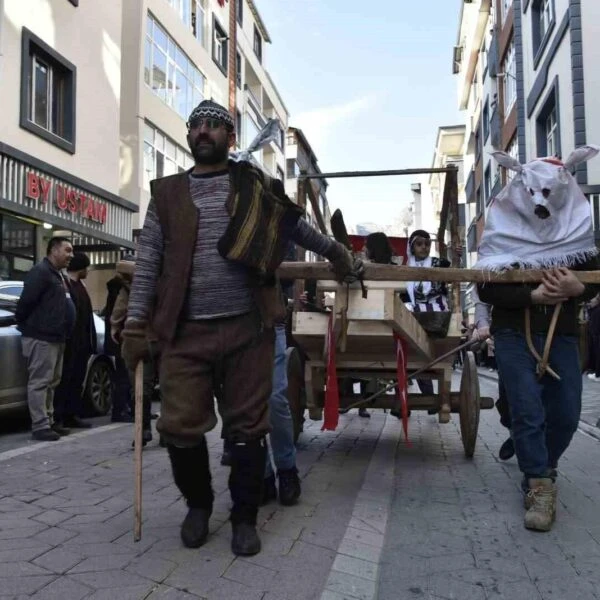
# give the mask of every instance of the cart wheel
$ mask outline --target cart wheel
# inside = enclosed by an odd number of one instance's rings
[[[459,406],[461,435],[465,454],[467,458],[472,458],[474,453],[476,442],[479,423],[480,411],[480,391],[479,382],[474,353],[469,350],[466,354],[463,366],[460,389],[460,402]]]
[[[301,358],[298,349],[294,347],[289,347],[286,351],[287,374],[288,380],[287,396],[293,423],[294,437],[294,443],[296,442],[300,434],[303,430],[304,417],[304,413],[306,405],[304,377]]]

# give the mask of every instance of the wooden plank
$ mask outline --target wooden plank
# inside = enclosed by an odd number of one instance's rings
[[[398,292],[405,291],[407,287],[407,281],[401,281],[385,280],[379,281],[371,280],[365,283],[368,291],[378,290],[393,289]],[[340,285],[337,281],[330,279],[328,280],[319,280],[317,284],[317,289],[318,293],[335,292],[339,289]],[[361,289],[360,283],[350,285],[350,289]]]
[[[517,269],[500,273],[482,270],[455,268],[430,268],[368,263],[365,267],[365,281],[385,281],[431,281],[454,282],[495,283],[538,283],[542,281],[542,270],[523,270]],[[321,262],[317,263],[298,262],[294,263],[284,262],[278,270],[278,276],[287,279],[301,279],[332,280],[332,271],[328,263]],[[588,283],[600,284],[600,271],[572,271],[581,282]]]
[[[385,316],[384,321],[406,341],[412,351],[416,352],[417,356],[424,359],[429,362],[434,356],[430,341],[425,331],[406,307],[399,297],[392,289],[385,293]]]

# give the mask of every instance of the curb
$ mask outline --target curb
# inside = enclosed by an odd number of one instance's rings
[[[30,442],[30,445],[24,446],[10,450],[0,452],[0,462],[4,461],[50,447],[57,447],[57,442]],[[128,423],[115,423],[96,427],[76,433],[72,433],[58,440],[64,444],[83,438],[123,427]]]

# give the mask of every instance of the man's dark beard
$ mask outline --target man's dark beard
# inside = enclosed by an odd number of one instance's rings
[[[196,140],[194,144],[190,148],[196,164],[209,165],[219,164],[226,161],[228,157],[228,147],[227,142],[220,144],[216,143],[209,139],[205,138],[201,138]],[[207,147],[199,148],[199,144],[205,144],[213,146],[210,150]]]

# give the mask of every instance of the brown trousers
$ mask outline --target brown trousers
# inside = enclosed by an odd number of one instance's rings
[[[274,329],[264,329],[257,313],[226,318],[181,322],[175,339],[161,347],[159,378],[162,398],[161,415],[157,423],[157,429],[167,442],[182,447],[195,446],[199,444],[203,435],[214,428],[217,423],[215,411],[215,396],[227,439],[234,442],[246,442],[261,438],[269,432],[268,402],[271,392],[274,355]]]

